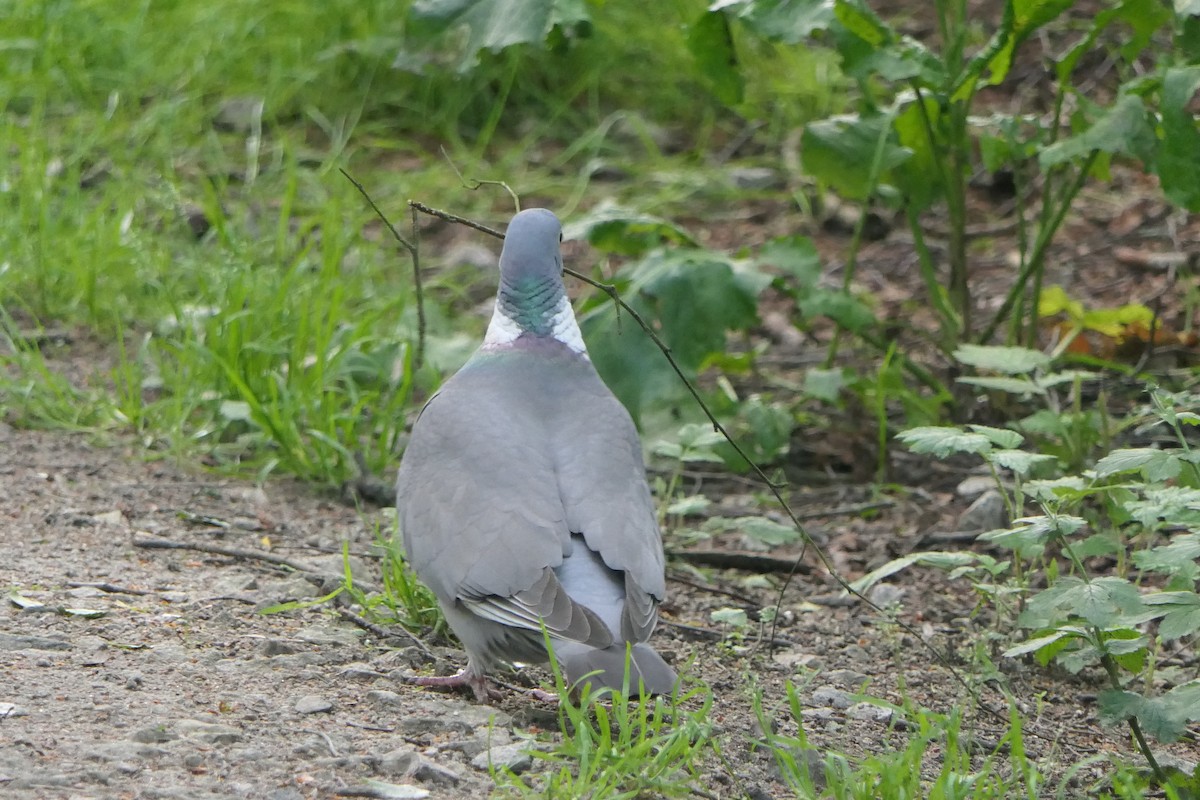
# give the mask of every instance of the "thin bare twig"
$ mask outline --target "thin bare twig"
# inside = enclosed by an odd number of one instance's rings
[[[426,322],[424,306],[417,232],[417,218],[414,211],[412,218],[413,236],[411,242],[399,233],[362,185],[344,169],[338,168],[342,175],[358,190],[398,243],[407,250],[411,257],[413,264],[414,291],[417,305],[418,331],[416,351],[414,357],[414,367],[419,370],[423,364],[425,345]]]
[[[114,593],[127,594],[137,596],[143,596],[153,594],[151,591],[124,587],[105,582],[101,583],[91,582],[78,582],[72,581],[65,584],[71,588],[93,588],[108,593]]]
[[[154,537],[143,537],[135,536],[132,541],[133,546],[140,548],[186,550],[224,556],[238,559],[259,561],[311,574],[321,574],[316,570],[308,565],[266,552],[246,550],[205,543],[182,542]]]
[[[496,180],[478,179],[466,179],[457,167],[444,147],[439,147],[440,151],[449,166],[459,179],[463,187],[471,191],[475,191],[483,186],[497,186],[503,188],[513,200],[516,212],[521,211],[520,196],[505,182]]]

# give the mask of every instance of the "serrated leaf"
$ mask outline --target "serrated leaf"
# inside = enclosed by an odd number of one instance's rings
[[[897,434],[897,438],[916,454],[930,454],[940,458],[959,453],[970,453],[981,454],[989,452],[993,446],[990,439],[982,434],[967,432],[958,428],[933,426],[912,428]]]
[[[739,527],[744,534],[769,546],[777,546],[794,542],[800,540],[800,534],[793,526],[780,524],[766,517],[755,516],[738,518]]]
[[[824,369],[815,367],[807,370],[805,374],[803,387],[806,394],[831,403],[837,401],[843,388],[848,384],[842,369]]]
[[[679,516],[692,516],[702,514],[711,504],[711,500],[703,495],[696,494],[680,498],[669,504],[666,509],[667,514]]]
[[[717,0],[709,6],[709,11],[721,11],[734,14],[737,19],[756,34],[766,39],[791,44],[801,43],[815,32],[825,30],[834,22],[834,0]]]
[[[420,72],[432,65],[442,65],[465,73],[478,64],[480,55],[484,51],[498,52],[514,45],[527,44],[541,45],[556,30],[563,35],[587,35],[590,31],[590,18],[585,0],[417,0],[411,7],[406,23],[406,40],[411,44],[399,53],[394,63],[396,68]]]
[[[953,352],[953,357],[961,363],[980,369],[1011,375],[1027,374],[1046,367],[1051,363],[1050,357],[1039,351],[1026,348],[1002,346],[965,344],[960,346]]]
[[[1128,472],[1143,471],[1150,480],[1160,480],[1163,478],[1149,478],[1150,474],[1163,475],[1173,477],[1178,474],[1180,467],[1179,459],[1169,452],[1153,448],[1128,448],[1111,452],[1095,464],[1094,471],[1099,478]]]
[[[968,424],[968,428],[987,437],[993,445],[1001,448],[1010,449],[1018,447],[1023,442],[1023,437],[1018,433],[1012,430],[977,424]]]
[[[775,267],[795,279],[797,289],[804,292],[815,287],[822,274],[820,255],[811,239],[803,236],[794,236],[775,239],[765,244],[758,254],[757,261],[761,266]]]
[[[1143,602],[1160,612],[1164,612],[1159,624],[1159,635],[1165,640],[1177,639],[1200,630],[1200,595],[1189,591],[1174,591],[1172,592],[1158,592],[1146,596]]]
[[[981,388],[1005,392],[1023,397],[1028,397],[1035,394],[1046,395],[1045,388],[1028,379],[1022,378],[990,376],[977,377],[969,376],[956,378],[959,383],[977,386]]]
[[[860,332],[872,326],[875,322],[875,317],[869,308],[861,301],[845,291],[835,290],[815,289],[799,298],[797,305],[802,315],[809,319],[821,316],[829,317],[842,328],[852,332]]]
[[[1059,578],[1057,583],[1031,598],[1020,618],[1020,624],[1026,627],[1042,627],[1057,620],[1078,617],[1099,628],[1109,628],[1121,623],[1126,617],[1144,612],[1146,608],[1136,587],[1128,581],[1114,576],[1106,576],[1087,581],[1071,576]]]
[[[1051,463],[1056,461],[1055,457],[1047,454],[1037,453],[1030,453],[1019,450],[997,450],[990,453],[987,457],[989,461],[997,466],[1010,470],[1016,475],[1023,477],[1028,475],[1038,464]]]
[[[739,628],[745,627],[748,623],[748,618],[746,612],[742,609],[729,607],[725,607],[711,611],[710,616],[712,622],[729,625]]]
[[[585,240],[594,247],[605,252],[621,255],[639,256],[665,244],[684,245],[695,248],[699,244],[685,229],[665,219],[621,206],[611,201],[605,201],[586,213],[563,225],[563,237],[567,240]]]
[[[1129,155],[1148,163],[1152,162],[1157,139],[1143,100],[1137,95],[1127,94],[1119,97],[1113,106],[1103,110],[1098,118],[1080,134],[1059,141],[1043,149],[1039,155],[1039,165],[1044,170],[1056,165],[1080,159],[1095,151],[1116,155]]]
[[[1200,533],[1177,534],[1169,544],[1133,553],[1132,558],[1134,564],[1144,570],[1159,572],[1170,575],[1179,574],[1195,575],[1198,568],[1197,561],[1200,557]]]
[[[1098,699],[1098,707],[1101,723],[1107,725],[1114,725],[1135,716],[1143,704],[1145,698],[1135,693],[1123,690],[1110,689],[1100,692]]]

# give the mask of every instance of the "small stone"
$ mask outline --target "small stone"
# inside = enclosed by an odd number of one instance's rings
[[[93,515],[93,520],[98,524],[107,525],[117,527],[128,527],[128,522],[123,512],[117,509],[115,509],[99,514]]]
[[[499,770],[506,769],[514,773],[519,773],[529,768],[532,764],[532,758],[528,751],[530,746],[522,742],[518,742],[492,747],[474,757],[471,761],[472,766],[477,769],[487,771],[493,768]]]
[[[970,500],[979,496],[989,490],[994,490],[996,484],[994,479],[989,475],[973,475],[967,477],[958,484],[955,490],[956,494],[964,499]]]
[[[134,741],[146,744],[160,744],[175,740],[179,738],[178,734],[173,731],[168,729],[165,725],[154,725],[134,731],[130,737]]]
[[[233,727],[199,720],[185,720],[180,721],[177,726],[178,733],[184,737],[216,745],[228,745],[242,741],[245,737],[241,731]]]
[[[399,694],[389,690],[372,690],[366,694],[365,698],[372,703],[381,707],[396,707],[404,705],[404,698]]]
[[[1008,516],[1007,509],[1003,496],[996,489],[990,489],[978,497],[960,516],[958,525],[960,530],[969,531],[989,531],[1007,527],[1008,523]]]
[[[363,632],[359,629],[347,626],[338,625],[318,626],[305,627],[296,633],[295,638],[300,641],[323,646],[357,645]]]
[[[412,710],[398,722],[398,730],[406,734],[426,734],[449,733],[470,734],[481,728],[506,728],[512,724],[512,718],[508,714],[486,706],[477,706],[455,701],[445,701],[420,711]]]
[[[0,633],[0,651],[11,651],[27,649],[44,650],[68,650],[72,647],[68,642],[58,639],[37,636]]]
[[[384,677],[384,674],[373,669],[367,664],[360,662],[354,662],[342,668],[339,673],[343,677],[356,680],[369,681],[378,679]]]
[[[883,722],[889,720],[893,715],[893,710],[867,702],[860,702],[850,707],[847,712],[848,718],[864,721],[874,721]]]
[[[280,655],[292,654],[298,652],[298,648],[295,644],[284,639],[277,639],[273,638],[264,640],[259,647],[259,652],[266,657],[272,657]]]
[[[114,762],[131,762],[158,758],[170,754],[166,749],[149,744],[129,741],[119,741],[92,745],[90,749],[85,751],[86,760]]]
[[[404,777],[411,776],[416,770],[421,757],[415,750],[402,748],[387,753],[379,757],[378,765],[380,772],[389,775]]]
[[[331,711],[333,707],[333,702],[319,695],[306,695],[297,700],[294,707],[295,711],[301,714],[305,714],[322,713]]]
[[[853,703],[851,696],[847,693],[831,686],[821,686],[814,690],[810,696],[810,700],[814,705],[829,706],[833,708],[845,709],[850,707]]]
[[[29,716],[29,712],[24,708],[8,702],[0,702],[0,719]]]
[[[879,583],[872,587],[868,594],[868,598],[877,606],[884,608],[895,606],[900,604],[906,592],[904,588],[891,583]]]
[[[767,167],[737,167],[729,170],[727,174],[734,187],[741,190],[751,191],[783,188],[786,184],[786,180],[780,171]]]

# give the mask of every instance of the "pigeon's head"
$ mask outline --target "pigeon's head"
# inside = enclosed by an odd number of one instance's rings
[[[560,282],[563,268],[559,245],[561,241],[561,223],[552,211],[541,208],[523,210],[514,216],[507,230],[500,260],[502,281],[517,283],[532,281],[540,283],[550,279]]]

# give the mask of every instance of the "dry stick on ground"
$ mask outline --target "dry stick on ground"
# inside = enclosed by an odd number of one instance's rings
[[[988,713],[1000,719],[1005,719],[1004,715],[984,703],[979,694],[946,656],[930,643],[911,625],[886,612],[879,606],[853,587],[836,570],[827,554],[815,543],[782,495],[783,486],[772,481],[755,461],[749,457],[715,417],[675,360],[670,349],[637,311],[625,303],[614,286],[600,282],[565,267],[563,272],[606,293],[618,307],[631,317],[665,356],[670,366],[717,432],[725,438],[738,454],[742,456],[779,503],[802,538],[803,546],[779,591],[776,608],[782,606],[782,599],[809,548],[813,550],[830,576],[847,592],[856,597],[875,612],[911,635],[944,666],[977,704]],[[501,239],[505,238],[503,234],[484,225],[410,199],[409,206],[442,220],[464,225]],[[770,636],[765,639],[770,645],[775,642],[779,613],[772,620]]]
[[[167,549],[195,551],[245,560],[263,562],[287,568],[303,574],[321,577],[332,573],[324,573],[306,564],[265,552],[226,547],[218,545],[183,542],[153,537],[140,537],[134,536],[132,542],[135,547],[154,549]],[[389,638],[392,634],[387,630],[373,624],[347,609],[338,606],[339,613],[348,620],[381,638]],[[428,655],[433,655],[427,646],[414,634],[396,622],[396,627],[419,648]],[[367,583],[356,581],[356,585],[365,592],[380,592],[379,588]]]

